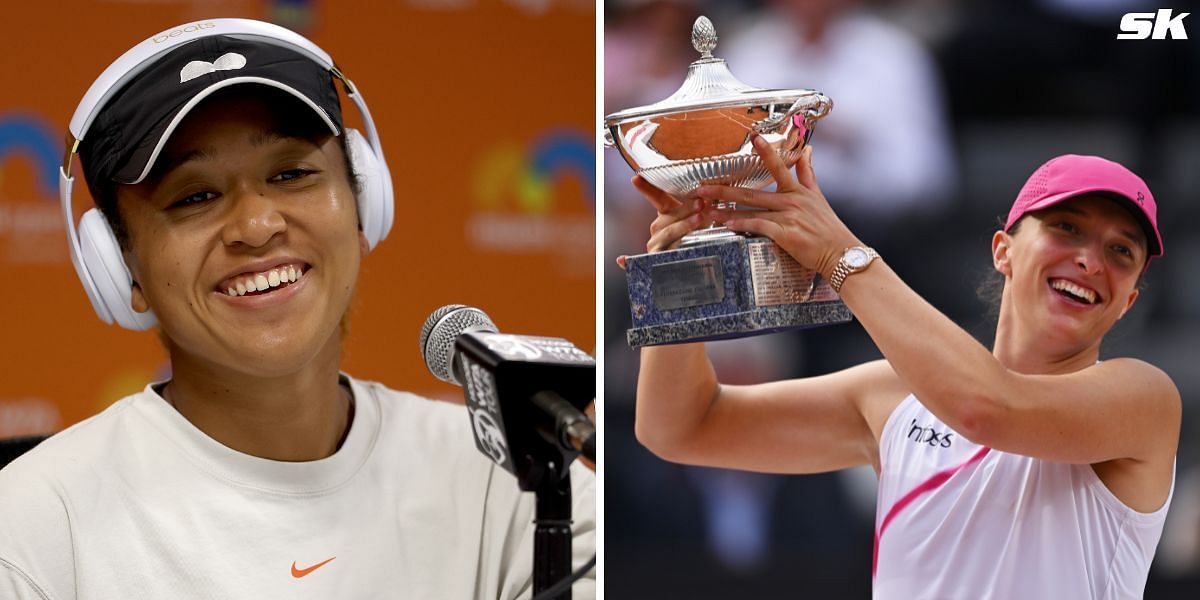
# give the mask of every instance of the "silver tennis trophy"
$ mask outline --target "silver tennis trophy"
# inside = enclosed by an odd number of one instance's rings
[[[833,102],[820,92],[804,89],[757,89],[736,79],[723,59],[712,56],[718,39],[711,21],[701,15],[692,28],[692,44],[702,56],[690,65],[680,90],[658,103],[616,112],[605,117],[605,146],[616,147],[636,173],[653,185],[681,199],[703,184],[762,189],[774,180],[752,146],[751,133],[758,133],[791,169],[796,163],[818,120],[829,114]],[[627,257],[626,267],[633,326],[626,335],[631,347],[736,338],[849,321],[852,313],[819,274],[798,264],[789,254],[766,237],[737,233],[716,224],[684,236],[678,249]]]

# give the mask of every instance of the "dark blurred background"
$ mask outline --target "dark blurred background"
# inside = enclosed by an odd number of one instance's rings
[[[695,52],[688,41],[692,22],[700,13],[712,18],[721,39],[714,54],[727,60],[736,77],[756,87],[817,88],[834,98],[834,111],[816,128],[814,165],[823,190],[839,214],[863,241],[875,247],[910,286],[990,348],[996,322],[975,290],[991,273],[989,238],[1027,177],[1045,160],[1063,153],[1096,154],[1121,162],[1145,178],[1158,200],[1166,255],[1153,263],[1137,306],[1107,336],[1101,356],[1135,356],[1167,370],[1184,396],[1184,419],[1174,498],[1146,591],[1147,599],[1200,597],[1200,259],[1200,202],[1200,40],[1116,40],[1123,13],[1191,10],[1184,3],[1131,0],[769,0],[714,1],[610,0],[605,3],[604,113],[658,101],[677,89]],[[611,261],[618,255],[642,253],[654,211],[630,188],[631,170],[613,150],[605,153],[605,324],[605,590],[614,598],[869,597],[876,483],[870,467],[816,476],[777,476],[675,465],[658,459],[635,442],[633,430],[637,354],[624,343],[630,317],[623,272]],[[708,345],[722,381],[746,383],[826,373],[881,356],[860,326],[856,324]],[[1200,17],[1187,17],[1183,26],[1200,39]]]

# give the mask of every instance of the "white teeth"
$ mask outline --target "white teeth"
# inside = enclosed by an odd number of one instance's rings
[[[251,292],[262,291],[288,283],[297,281],[303,273],[302,267],[295,265],[288,265],[257,274],[241,276],[229,285],[226,291],[230,296],[241,296]]]
[[[1053,288],[1057,290],[1065,291],[1075,296],[1083,299],[1090,303],[1094,303],[1096,296],[1094,292],[1066,280],[1056,279],[1051,282]]]

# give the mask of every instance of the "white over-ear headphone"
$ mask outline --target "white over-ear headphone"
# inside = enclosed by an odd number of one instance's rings
[[[365,137],[354,129],[345,128],[345,142],[353,170],[361,187],[356,197],[360,224],[371,249],[387,235],[393,223],[394,203],[392,183],[375,126],[364,99],[352,82],[345,77],[329,55],[303,36],[279,26],[247,19],[213,19],[172,28],[147,39],[125,53],[104,71],[88,90],[71,118],[66,153],[60,172],[60,200],[65,218],[71,260],[96,313],[106,323],[115,322],[126,329],[143,330],[154,326],[157,321],[152,312],[138,313],[131,308],[132,278],[111,227],[98,208],[91,208],[81,217],[77,235],[71,203],[74,179],[71,175],[71,161],[94,120],[108,102],[124,85],[174,48],[201,38],[221,35],[277,45],[307,56],[342,82],[347,95],[358,108],[366,131]]]

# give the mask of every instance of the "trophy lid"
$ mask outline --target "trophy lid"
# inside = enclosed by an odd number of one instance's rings
[[[606,128],[629,120],[680,112],[702,109],[781,102],[793,102],[803,96],[814,94],[813,90],[799,89],[761,89],[746,84],[735,77],[724,60],[712,56],[718,40],[713,23],[705,16],[700,16],[694,23],[691,36],[693,46],[702,56],[689,65],[686,77],[680,88],[669,97],[656,103],[615,112],[605,117]]]

